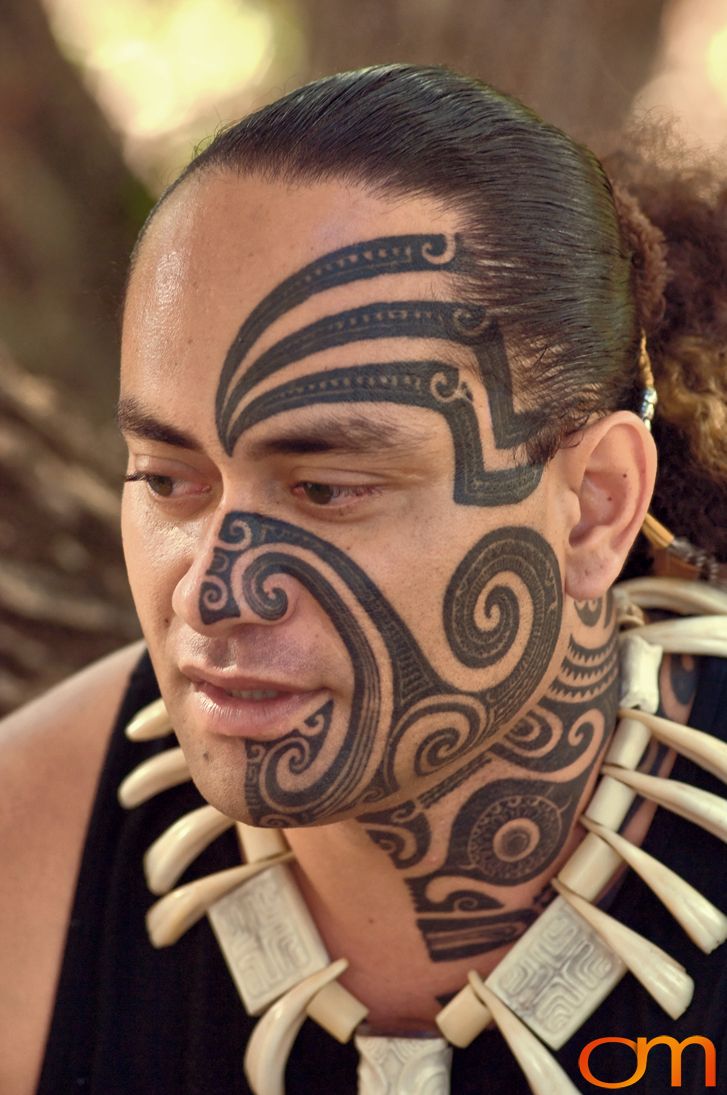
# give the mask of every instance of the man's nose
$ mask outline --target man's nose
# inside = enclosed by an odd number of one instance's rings
[[[172,607],[175,614],[197,633],[219,635],[243,626],[272,626],[289,620],[296,611],[301,589],[297,580],[270,562],[266,552],[239,552],[219,543],[215,535],[201,545],[174,589]]]

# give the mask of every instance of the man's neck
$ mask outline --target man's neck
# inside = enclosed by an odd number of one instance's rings
[[[472,967],[486,976],[552,897],[548,884],[578,842],[575,826],[591,795],[601,755],[616,720],[618,673],[614,615],[609,601],[596,606],[572,605],[555,672],[537,701],[480,752],[465,759],[417,796],[392,808],[369,812],[354,821],[323,827],[288,831],[302,890],[332,956],[349,958],[350,968],[343,982],[370,1007],[373,1027],[391,1033],[427,1029],[448,995],[460,988]]]

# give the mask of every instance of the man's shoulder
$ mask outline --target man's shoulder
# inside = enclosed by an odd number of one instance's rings
[[[52,833],[64,832],[69,840],[82,840],[101,768],[117,712],[131,673],[142,652],[142,643],[136,643],[104,658],[60,684],[0,722],[0,769],[2,773],[3,794],[0,798],[0,862],[5,868],[14,855],[24,858],[26,871],[33,866],[29,850],[39,844],[48,846]]]
[[[0,761],[3,771],[3,785],[9,787],[11,780],[18,794],[22,795],[24,785],[36,783],[48,776],[56,783],[64,783],[67,777],[77,787],[84,774],[93,763],[102,759],[112,726],[131,673],[143,651],[143,642],[137,642],[107,656],[52,688],[0,722]]]
[[[3,792],[0,801],[0,966],[4,975],[0,982],[0,1091],[33,1092],[50,1012],[77,872],[98,779],[121,700],[143,648],[139,642],[105,658],[56,687],[0,723],[0,766]]]

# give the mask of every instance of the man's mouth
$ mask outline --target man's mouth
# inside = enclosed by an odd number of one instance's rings
[[[275,690],[251,689],[244,690],[224,689],[227,694],[236,698],[251,700],[256,700],[275,699],[284,694],[283,692]]]
[[[279,681],[271,681],[253,677],[213,672],[192,667],[183,667],[182,672],[192,686],[188,694],[190,722],[194,728],[228,737],[270,740],[290,732],[300,725],[321,705],[328,693],[328,689]]]

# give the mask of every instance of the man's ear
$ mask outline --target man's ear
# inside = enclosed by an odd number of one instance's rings
[[[604,594],[616,579],[646,514],[653,489],[656,470],[656,449],[650,433],[639,418],[630,412],[619,411],[597,421],[583,430],[577,443],[561,449],[555,459],[562,462],[562,470],[577,499],[577,517],[570,531],[566,548],[565,571],[565,592],[576,600],[594,599]]]

